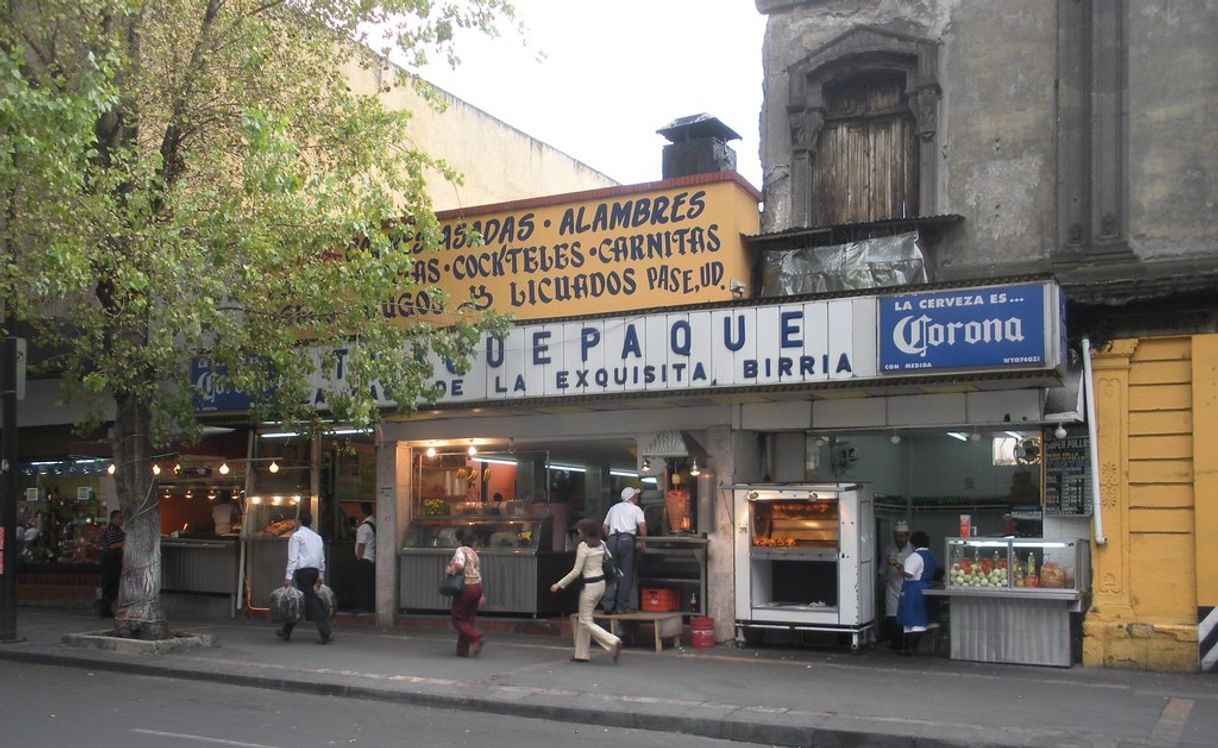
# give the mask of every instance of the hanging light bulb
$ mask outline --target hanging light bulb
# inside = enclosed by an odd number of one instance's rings
[[[268,469],[270,473],[274,474],[279,472],[280,468],[277,462],[273,460]]]
[[[173,470],[174,474],[176,475],[181,473],[181,467],[180,463],[175,463]]]
[[[968,435],[969,441],[973,442],[977,442],[981,440],[981,435],[975,430]]]
[[[437,452],[436,448],[433,446],[429,446],[426,451],[426,456],[429,458],[433,458],[436,456]]]
[[[902,439],[901,435],[895,433],[890,436],[889,440],[892,445],[898,445],[901,443]]]
[[[472,457],[476,455],[478,451],[476,445],[471,443],[467,451],[468,455]]]
[[[161,468],[158,463],[153,463],[151,468],[152,474],[159,476],[162,472]]]
[[[642,468],[645,472],[651,470],[651,462],[649,458],[644,458],[642,462]]]
[[[226,462],[222,462],[218,470],[221,475],[226,475],[230,473],[230,469]]]
[[[696,458],[692,462],[690,473],[691,476],[696,476],[700,475],[701,470],[699,470]]]
[[[107,469],[107,473],[112,476],[116,473],[116,465],[112,462]]]
[[[1063,425],[1058,424],[1053,433],[1054,437],[1059,440],[1065,439],[1067,435],[1067,431]]]

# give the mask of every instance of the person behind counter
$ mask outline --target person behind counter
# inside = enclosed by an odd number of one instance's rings
[[[121,510],[112,510],[109,516],[109,522],[103,530],[101,536],[100,572],[101,578],[101,596],[98,601],[98,615],[103,618],[116,616],[113,607],[117,599],[122,570],[123,552],[125,544],[124,517]]]
[[[373,518],[373,506],[371,502],[361,502],[360,507],[362,519],[356,529],[355,556],[357,560],[356,576],[358,608],[364,612],[375,612],[375,569],[376,547],[376,528]]]
[[[910,538],[915,550],[905,561],[903,567],[904,582],[898,607],[897,621],[903,628],[903,646],[899,654],[910,657],[916,652],[923,634],[927,630],[929,622],[923,593],[929,586],[935,574],[937,564],[929,549],[929,537],[925,532],[917,531]]]
[[[445,571],[446,575],[461,571],[464,578],[462,592],[453,599],[451,610],[451,620],[458,633],[457,648],[456,655],[462,657],[477,656],[483,646],[484,638],[475,625],[478,608],[485,603],[480,570],[480,560],[477,553],[471,546],[476,542],[477,534],[472,528],[464,527],[457,530],[456,539],[458,546]]]
[[[908,523],[904,521],[899,521],[893,526],[892,541],[884,551],[884,562],[879,573],[884,584],[885,602],[885,634],[889,639],[891,650],[898,651],[903,647],[903,636],[902,627],[897,624],[896,619],[902,589],[904,581],[903,567],[906,559],[916,551],[909,540],[910,530]]]
[[[622,646],[621,639],[596,624],[593,615],[597,603],[605,593],[605,583],[603,564],[606,545],[601,539],[601,529],[595,520],[585,518],[576,523],[576,530],[581,540],[577,548],[575,564],[569,573],[549,588],[555,594],[582,576],[583,586],[580,592],[574,655],[571,661],[586,662],[590,659],[590,639],[594,638],[600,646],[611,652],[614,662],[618,661]]]
[[[605,613],[620,612],[630,612],[637,609],[633,593],[635,581],[635,550],[642,543],[637,539],[647,535],[647,527],[643,510],[637,504],[642,489],[627,486],[621,493],[621,501],[610,508],[606,516],[603,529],[609,551],[617,562],[620,574],[603,603]]]
[[[214,534],[218,536],[232,535],[233,525],[238,518],[238,509],[232,502],[229,492],[225,491],[221,493],[212,509],[212,516],[214,527]]]
[[[330,644],[333,640],[326,609],[316,591],[322,584],[325,572],[324,546],[321,537],[311,529],[312,516],[307,510],[299,513],[300,526],[290,538],[288,544],[288,562],[283,586],[290,586],[293,582],[303,592],[306,610],[317,626],[319,637],[318,644]],[[275,634],[284,641],[289,641],[295,623],[288,622]]]

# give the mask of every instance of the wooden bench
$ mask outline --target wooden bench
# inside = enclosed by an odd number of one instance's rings
[[[653,627],[655,652],[661,652],[664,640],[671,639],[672,646],[678,646],[683,628],[682,614],[678,612],[653,612],[643,611],[627,613],[615,613],[609,614],[597,611],[593,615],[594,620],[609,621],[609,629],[615,636],[621,636],[625,624],[650,623]],[[573,636],[578,624],[578,614],[570,614]]]

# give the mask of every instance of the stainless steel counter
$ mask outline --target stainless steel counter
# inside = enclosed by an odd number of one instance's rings
[[[237,581],[239,545],[237,539],[190,539],[162,538],[161,543],[162,571],[161,591],[236,595],[238,591]]]
[[[574,552],[539,552],[531,549],[488,548],[478,549],[486,603],[481,610],[488,613],[510,613],[536,615],[560,613],[573,608],[573,597],[568,589],[556,594],[549,592],[549,585],[561,578],[574,564]],[[451,599],[441,596],[438,591],[445,567],[453,555],[454,548],[403,548],[399,552],[399,583],[398,606],[404,610],[427,611],[446,610],[451,607]]]
[[[287,565],[288,551],[288,537],[281,538],[253,538],[242,540],[245,549],[245,586],[248,606],[255,609],[268,607],[271,592],[282,586]]]
[[[952,659],[986,662],[1009,663],[1070,667],[1073,660],[1070,626],[1070,611],[1080,598],[1079,591],[1040,588],[1016,590],[935,589],[925,591],[926,595],[950,598],[950,655]]]

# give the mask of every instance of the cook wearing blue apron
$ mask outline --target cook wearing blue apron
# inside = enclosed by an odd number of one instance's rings
[[[927,629],[928,621],[923,593],[930,585],[937,567],[935,560],[925,544],[929,540],[924,538],[913,538],[917,550],[906,560],[904,568],[907,575],[903,585],[897,612],[897,623],[902,626],[905,634],[905,645],[900,652],[905,655],[911,655],[917,648],[922,633]],[[925,541],[920,544],[919,539]]]

